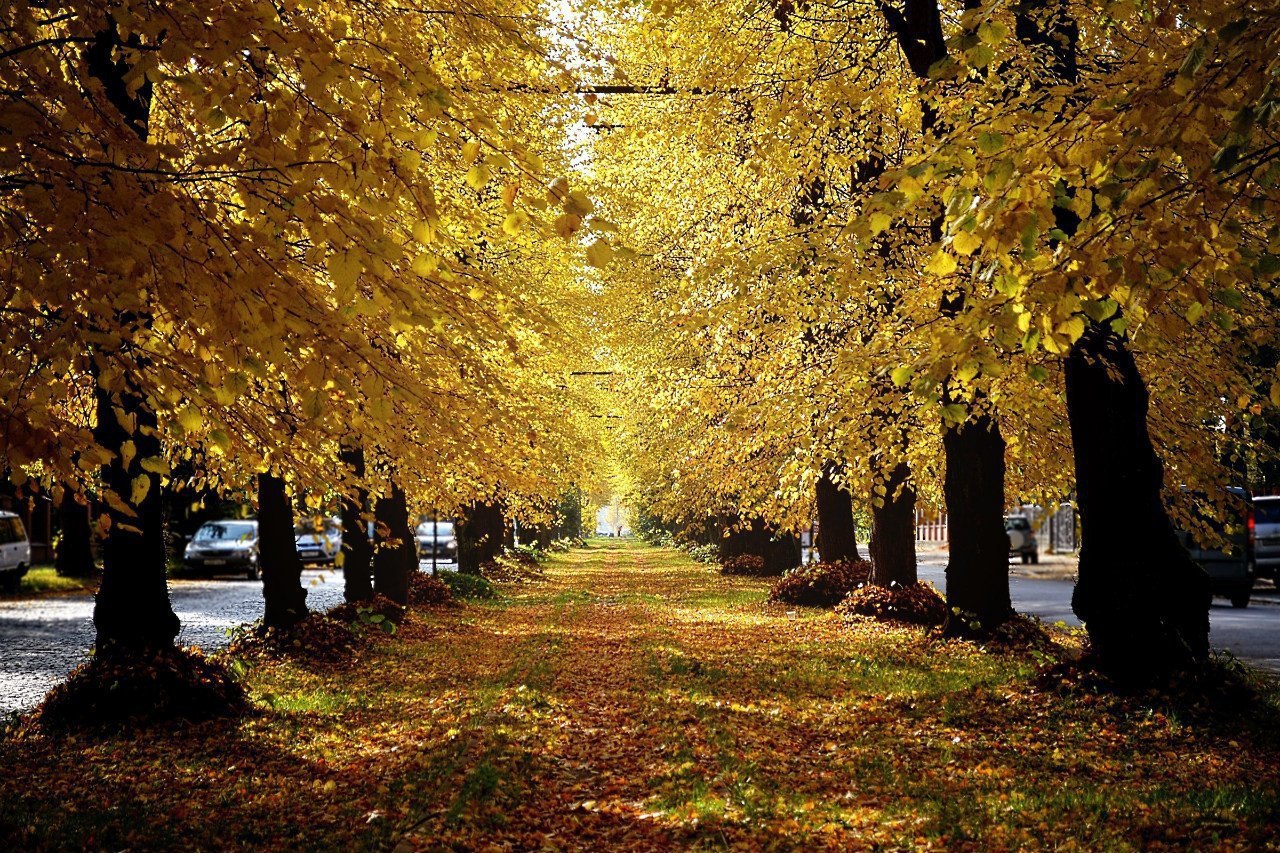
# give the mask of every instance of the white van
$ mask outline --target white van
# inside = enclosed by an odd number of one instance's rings
[[[31,552],[29,540],[20,518],[12,512],[0,511],[0,591],[7,593],[14,593],[18,591],[21,580],[26,574],[31,562]]]

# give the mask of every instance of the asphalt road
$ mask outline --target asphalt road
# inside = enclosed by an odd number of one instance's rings
[[[0,602],[0,714],[25,709],[37,704],[49,688],[83,660],[93,639],[92,613],[93,601],[89,594]],[[170,584],[172,604],[183,625],[178,642],[209,650],[224,647],[229,641],[229,629],[260,618],[263,612],[262,583],[231,576],[204,580],[173,580]],[[302,580],[308,591],[307,604],[312,610],[323,610],[341,603],[343,585],[340,571],[306,570]],[[421,565],[430,571],[429,560]]]
[[[1240,659],[1260,668],[1280,672],[1280,599],[1273,594],[1255,593],[1254,602],[1246,609],[1233,609],[1225,598],[1214,598],[1210,613],[1211,643],[1215,649],[1229,651]],[[1082,624],[1071,611],[1072,582],[1068,580],[1040,580],[1012,577],[1010,581],[1011,594],[1016,611],[1039,617],[1045,623],[1064,622],[1072,627]],[[945,555],[922,555],[919,569],[920,579],[930,581],[941,591],[945,590]]]

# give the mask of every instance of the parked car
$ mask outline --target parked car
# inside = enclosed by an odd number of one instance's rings
[[[198,529],[184,552],[184,566],[191,570],[209,573],[222,570],[243,571],[250,580],[259,578],[258,522],[254,520],[231,519],[206,522]]]
[[[1193,558],[1209,575],[1211,590],[1214,595],[1227,597],[1234,608],[1248,607],[1256,574],[1254,533],[1255,529],[1254,505],[1251,497],[1243,488],[1230,487],[1223,505],[1228,515],[1222,520],[1211,518],[1207,513],[1198,511],[1201,520],[1222,540],[1221,544],[1206,544],[1199,542],[1191,531],[1177,530],[1178,537]]]
[[[31,563],[31,552],[29,540],[20,518],[12,512],[0,511],[0,591],[7,593],[16,593]]]
[[[1009,540],[1009,550],[1010,556],[1020,556],[1023,564],[1038,564],[1038,544],[1033,526],[1030,518],[1024,515],[1009,515],[1004,518],[1005,530]]]
[[[1280,583],[1280,496],[1254,497],[1255,545],[1256,551],[1255,558],[1257,576],[1268,577]]]
[[[302,562],[308,564],[333,564],[341,550],[342,542],[341,520],[335,517],[315,520],[306,520],[298,523],[295,527],[296,547]]]
[[[415,534],[417,540],[419,559],[437,558],[452,562],[456,560],[458,550],[455,526],[452,521],[425,521],[418,525]]]

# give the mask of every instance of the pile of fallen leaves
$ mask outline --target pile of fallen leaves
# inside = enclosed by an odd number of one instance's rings
[[[886,587],[867,585],[856,590],[837,606],[836,611],[847,619],[862,617],[879,620],[929,626],[942,624],[946,620],[947,610],[945,600],[930,583],[918,582],[911,585]]]
[[[409,599],[411,605],[432,607],[452,605],[456,603],[453,595],[447,584],[438,577],[422,571],[412,573],[410,577]]]
[[[337,663],[349,660],[363,642],[346,621],[334,617],[331,611],[325,614],[312,613],[294,625],[285,628],[265,626],[259,622],[246,627],[233,639],[226,652],[232,657],[264,657],[272,659],[295,658],[327,663]]]
[[[325,614],[328,618],[357,627],[363,625],[379,626],[385,623],[395,625],[404,620],[406,608],[386,596],[378,594],[368,601],[347,602],[331,608]]]
[[[776,583],[769,594],[769,600],[778,603],[817,607],[834,607],[854,591],[869,582],[871,564],[865,561],[835,561],[806,564],[791,570]]]
[[[34,723],[47,730],[84,729],[108,729],[177,720],[204,720],[242,714],[248,706],[244,690],[221,663],[210,659],[197,649],[175,648],[159,649],[136,658],[133,654],[98,654],[72,672],[67,679],[52,689],[35,712]]]
[[[757,555],[748,554],[729,558],[722,563],[720,571],[722,575],[760,577],[767,576],[764,558]]]

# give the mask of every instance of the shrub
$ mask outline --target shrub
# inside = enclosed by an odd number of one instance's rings
[[[908,586],[894,586],[890,588],[868,585],[855,590],[837,606],[837,611],[846,617],[868,617],[883,621],[893,621],[921,625],[940,625],[945,621],[947,610],[945,601],[931,584],[918,582]]]
[[[200,720],[239,715],[247,710],[248,705],[243,688],[217,659],[211,660],[195,649],[172,648],[151,653],[141,660],[132,656],[98,654],[75,669],[66,680],[51,690],[37,709],[34,723],[47,730],[79,729],[104,730],[177,720]]]
[[[418,571],[411,574],[409,594],[410,604],[420,606],[447,606],[455,603],[453,595],[447,584],[438,577],[424,571]]]
[[[719,548],[713,544],[699,545],[701,544],[694,544],[687,547],[687,551],[692,558],[696,561],[704,563],[713,563],[718,560]]]
[[[813,607],[833,607],[858,588],[868,584],[871,566],[867,561],[815,562],[792,569],[775,584],[770,593],[769,600],[774,602]]]
[[[493,583],[483,576],[458,572],[448,572],[440,576],[455,598],[472,599],[493,599],[498,597],[498,592]]]
[[[744,554],[731,558],[723,563],[721,567],[721,574],[728,575],[761,577],[766,575],[766,568],[764,559],[757,555]]]

